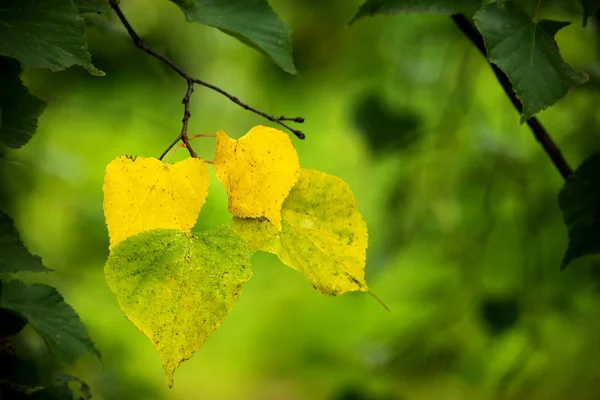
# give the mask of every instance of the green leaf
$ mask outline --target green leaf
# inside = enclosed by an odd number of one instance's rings
[[[9,382],[0,381],[0,392],[4,399],[17,400],[30,400],[30,398],[27,394],[23,392],[23,388],[19,387],[20,386],[13,385]]]
[[[87,49],[84,22],[77,9],[69,0],[3,0],[0,12],[0,54],[17,59],[26,69],[38,67],[47,68],[53,71],[58,71],[74,65],[80,65],[94,75],[105,75],[102,71],[95,68],[91,63],[91,57]]]
[[[370,148],[376,152],[381,153],[396,151],[408,148],[420,138],[420,129],[421,121],[417,112],[409,108],[390,107],[381,96],[374,93],[370,93],[360,98],[355,107],[354,112],[354,120],[359,130],[365,138]]]
[[[350,22],[350,25],[357,20],[366,16],[374,16],[378,14],[418,13],[449,14],[465,13],[469,14],[481,6],[483,0],[367,0],[361,6]]]
[[[583,27],[586,27],[587,23],[587,19],[593,15],[600,7],[600,0],[580,0],[583,8]]]
[[[263,219],[233,218],[233,227],[244,239],[251,250],[261,250],[275,254],[285,264],[299,271],[310,281],[314,288],[324,294],[334,296],[349,291],[369,291],[364,278],[367,242],[367,226],[356,206],[354,195],[346,183],[337,177],[313,170],[301,169],[300,177],[282,207],[282,229],[280,233],[270,221]]]
[[[523,112],[521,116],[521,124],[540,111],[552,105],[562,98],[574,87],[587,81],[587,75],[576,71],[561,58],[554,36],[559,29],[569,24],[565,22],[551,21],[534,22],[513,4],[508,2],[502,9],[494,3],[489,4],[476,13],[474,17],[475,23],[484,38],[489,60],[500,68],[509,78],[516,94],[523,106]]]
[[[193,21],[217,28],[259,51],[270,58],[285,71],[292,74],[297,73],[292,58],[292,49],[289,28],[271,8],[266,0],[171,0],[182,9],[188,21]]]
[[[568,230],[569,242],[567,250],[562,262],[561,269],[565,267],[575,260],[584,256],[600,255],[600,153],[596,153],[585,161],[581,165],[567,180],[558,197],[560,207],[563,213],[563,218]]]
[[[40,257],[32,254],[28,250],[21,241],[19,235],[14,226],[11,218],[0,210],[0,273],[5,273],[23,271],[33,271],[37,272],[50,270],[43,265]]]
[[[110,9],[107,0],[74,0],[73,2],[76,7],[80,13],[103,13],[107,14]]]
[[[112,251],[105,266],[105,275],[108,285],[115,294],[122,310],[134,325],[151,340],[159,355],[168,378],[169,386],[173,385],[173,373],[182,361],[189,359],[215,331],[236,303],[242,287],[252,276],[247,248],[240,237],[228,227],[223,226],[195,236],[180,230],[160,229],[142,232],[119,243]]]
[[[42,337],[57,361],[67,363],[72,362],[84,354],[92,352],[100,356],[88,334],[85,327],[72,307],[67,304],[55,288],[40,284],[27,285],[17,279],[3,283],[0,299],[0,307],[16,312],[27,321],[36,332]]]
[[[11,148],[19,148],[28,142],[35,133],[37,129],[38,119],[46,107],[46,103],[37,97],[32,95],[22,83],[16,73],[9,68],[4,68],[4,66],[0,66],[0,107],[0,143]]]

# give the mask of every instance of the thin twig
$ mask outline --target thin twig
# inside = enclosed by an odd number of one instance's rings
[[[189,118],[191,117],[190,106],[190,100],[193,93],[193,82],[189,80],[187,82],[188,88],[185,96],[182,102],[184,105],[184,115],[182,119],[182,130],[180,134],[180,138],[185,145],[189,152],[191,157],[197,158],[197,155],[190,145],[187,133]]]
[[[289,117],[280,116],[280,117],[276,119],[279,121],[290,121],[298,123],[302,123],[304,122],[304,118],[302,117],[289,118]]]
[[[287,129],[295,135],[300,139],[307,138],[302,131],[293,128],[287,124],[286,124],[281,121],[289,121],[293,120],[288,118],[282,119],[281,117],[277,118],[264,112],[250,106],[239,99],[233,95],[228,93],[222,89],[202,80],[193,78],[193,82],[213,90],[216,92],[221,94],[226,97],[245,110],[247,110],[259,115],[264,118],[270,121],[280,125]],[[304,122],[304,118],[300,119],[294,118],[294,122],[300,123]]]
[[[185,114],[182,122],[184,126],[181,133],[163,153],[158,159],[162,159],[175,144],[180,140],[184,142],[193,158],[195,153],[189,145],[189,141],[187,137],[187,126],[190,115],[189,108],[189,102],[193,88],[193,84],[197,84],[203,86],[219,93],[241,107],[258,115],[287,129],[300,139],[305,139],[305,134],[301,131],[291,127],[282,121],[290,121],[298,123],[304,122],[304,118],[300,117],[295,118],[275,117],[248,105],[235,96],[216,86],[197,78],[191,76],[168,58],[152,49],[144,42],[133,28],[119,7],[118,0],[109,0],[109,4],[127,31],[133,42],[137,47],[163,62],[185,79],[188,85],[188,90],[184,99]]]
[[[190,137],[189,138],[190,141],[197,138],[206,137],[216,137],[216,134],[197,134]]]
[[[200,85],[208,88],[219,93],[228,98],[233,102],[245,109],[259,115],[268,120],[275,123],[279,124],[287,129],[300,139],[305,139],[305,134],[301,131],[291,127],[287,124],[285,124],[281,118],[277,118],[264,112],[250,106],[240,100],[236,97],[221,89],[220,88],[199,79],[192,78],[193,82]],[[302,123],[304,120],[302,117],[301,120],[295,117],[294,122]],[[287,120],[293,120],[291,119],[284,119]]]
[[[548,133],[535,116],[526,121],[532,132],[564,179],[567,179],[573,172],[571,168],[561,152]],[[481,35],[466,17],[462,14],[454,14],[451,18],[464,35],[468,37],[481,53],[487,58],[487,54],[483,38]],[[523,111],[523,107],[513,90],[512,85],[504,72],[494,64],[490,64],[500,84],[516,109],[521,113]]]

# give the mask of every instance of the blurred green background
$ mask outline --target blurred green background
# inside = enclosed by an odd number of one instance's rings
[[[261,54],[212,28],[186,23],[178,7],[167,1],[127,0],[121,5],[133,25],[154,49],[167,55],[191,74],[211,82],[272,115],[303,116],[306,141],[294,140],[303,168],[315,168],[343,178],[353,190],[370,230],[366,275],[372,289],[391,309],[390,314],[365,293],[350,293],[334,299],[320,295],[299,273],[280,263],[275,256],[259,253],[253,257],[254,278],[243,289],[240,301],[213,337],[175,373],[175,386],[169,391],[160,361],[151,344],[125,317],[103,279],[103,265],[109,249],[102,207],[102,186],[105,164],[122,153],[157,157],[179,132],[185,82],[159,62],[134,47],[114,16],[90,16],[88,34],[93,61],[107,76],[94,77],[75,67],[59,74],[35,70],[24,77],[33,93],[50,101],[33,141],[1,162],[3,205],[12,216],[28,247],[56,271],[40,279],[57,287],[80,315],[103,356],[101,362],[91,356],[66,369],[91,385],[95,399],[322,399],[327,400],[454,399],[600,399],[600,363],[599,274],[585,264],[560,272],[558,268],[568,240],[556,199],[562,179],[509,102],[484,59],[447,17],[410,15],[370,18],[346,27],[361,0],[277,0],[271,4],[291,26],[298,77],[285,74]],[[542,15],[575,22],[556,37],[566,61],[591,73],[591,81],[539,116],[574,167],[600,146],[599,86],[594,74],[598,66],[599,32],[594,24],[583,30],[577,6],[563,11],[547,0]],[[198,87],[192,99],[191,133],[214,133],[221,129],[238,138],[255,125],[268,123],[215,93]],[[230,222],[226,195],[211,171],[211,189],[195,230],[200,231]],[[193,146],[203,158],[212,159],[214,139],[196,139]],[[21,340],[36,352],[44,353],[44,345],[25,332]],[[185,150],[179,150],[173,160],[186,158]]]

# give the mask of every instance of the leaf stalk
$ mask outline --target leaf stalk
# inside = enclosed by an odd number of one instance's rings
[[[570,166],[560,150],[546,130],[535,116],[525,121],[536,138],[558,171],[565,180],[574,173]],[[454,23],[482,54],[487,58],[487,53],[484,41],[481,35],[464,14],[455,14],[451,16]],[[489,63],[500,84],[516,109],[522,114],[523,107],[520,101],[517,97],[508,78],[500,68],[494,64]],[[538,9],[541,2],[541,0],[538,3]]]

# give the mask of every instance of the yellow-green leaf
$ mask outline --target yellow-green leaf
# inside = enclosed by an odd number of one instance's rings
[[[120,242],[133,235],[148,230],[162,228],[190,231],[195,224],[199,213],[208,195],[209,177],[207,168],[204,162],[195,158],[190,158],[180,162],[166,165],[154,158],[120,156],[107,165],[103,187],[104,195],[104,211],[109,233],[111,250]]]
[[[233,218],[233,227],[244,239],[250,249],[266,251],[277,255],[282,262],[304,274],[316,289],[327,295],[338,295],[348,291],[369,291],[368,287],[364,279],[364,272],[368,242],[367,227],[356,205],[354,196],[348,185],[339,178],[314,170],[301,169],[299,179],[283,205],[282,212],[282,229],[279,233],[275,226],[265,219],[251,219]]]
[[[127,239],[114,248],[105,265],[105,277],[111,289],[115,294],[122,310],[133,324],[151,340],[160,357],[171,387],[173,383],[173,373],[182,361],[189,359],[215,331],[236,303],[242,287],[252,276],[247,248],[240,237],[229,227],[223,226],[195,236],[179,230],[161,229],[143,232]]]
[[[298,179],[299,169],[299,160],[295,149],[288,135],[279,130],[263,126],[256,126],[238,140],[231,139],[222,131],[217,134],[216,149],[214,161],[214,172],[229,194],[229,210],[235,217],[265,217],[281,230],[281,207],[290,191]]]

